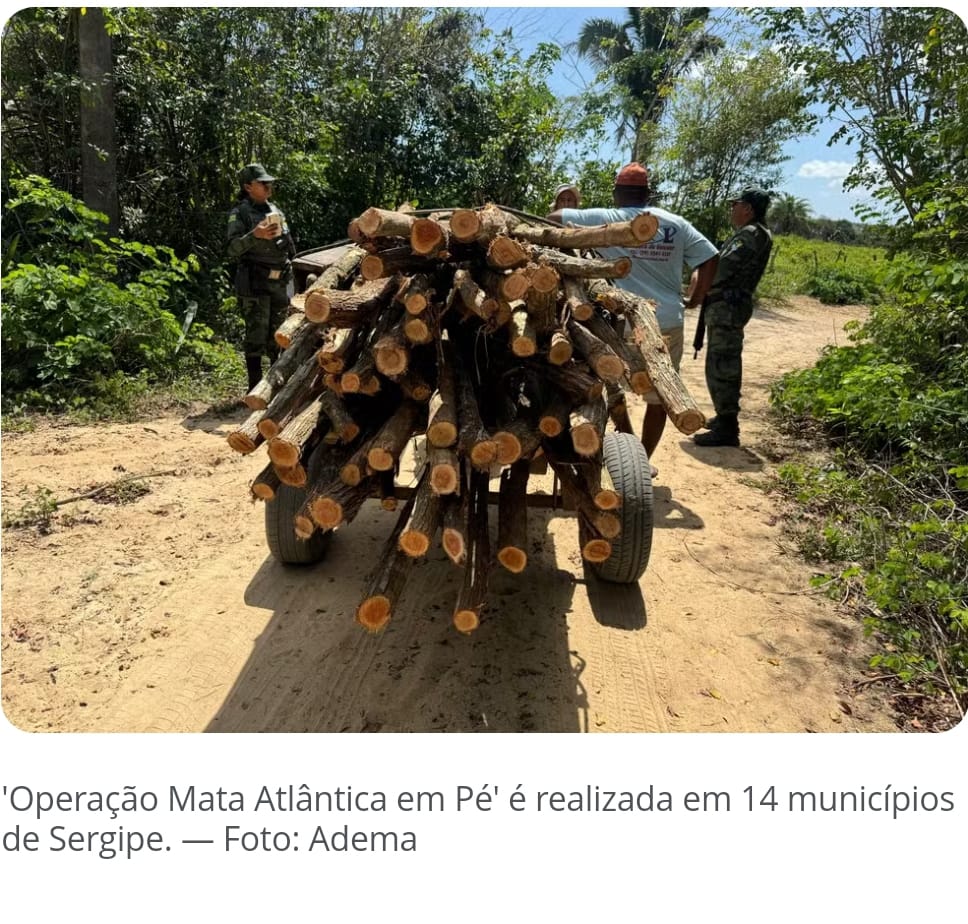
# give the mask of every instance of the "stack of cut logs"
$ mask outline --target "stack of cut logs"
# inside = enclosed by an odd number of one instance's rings
[[[292,525],[300,540],[350,523],[370,496],[392,511],[396,506],[394,475],[408,442],[419,435],[417,485],[401,511],[355,615],[362,626],[374,632],[387,624],[415,560],[426,554],[439,531],[445,552],[464,572],[452,619],[461,632],[471,632],[479,624],[491,561],[488,527],[489,477],[500,475],[496,562],[513,573],[527,565],[527,485],[533,464],[545,456],[578,513],[583,558],[593,563],[607,560],[620,531],[620,498],[602,478],[601,449],[607,421],[625,422],[624,388],[641,395],[654,388],[679,431],[692,434],[705,422],[672,366],[650,303],[609,282],[630,272],[630,259],[604,260],[587,253],[602,246],[636,247],[654,236],[658,223],[646,212],[629,222],[592,228],[563,228],[529,222],[490,204],[480,209],[457,209],[425,217],[372,207],[350,223],[351,245],[293,301],[293,311],[274,336],[283,350],[264,378],[243,400],[253,412],[228,439],[234,450],[248,454],[265,442],[270,461],[250,486],[253,497],[272,502],[281,484],[305,488],[305,500]],[[624,318],[633,337],[617,334]]]

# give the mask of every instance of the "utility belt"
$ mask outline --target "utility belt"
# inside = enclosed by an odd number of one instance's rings
[[[283,264],[271,264],[250,260],[240,260],[237,267],[235,279],[236,294],[242,297],[251,297],[261,294],[260,290],[265,290],[269,282],[288,282],[292,272],[292,266],[288,260]]]
[[[752,299],[752,294],[743,289],[728,287],[710,289],[705,298],[704,303],[711,303],[717,301],[724,301],[730,304],[748,304]]]

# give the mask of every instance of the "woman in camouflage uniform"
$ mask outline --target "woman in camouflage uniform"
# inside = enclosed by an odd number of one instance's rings
[[[250,164],[239,172],[239,203],[229,212],[227,235],[227,256],[238,261],[235,283],[236,294],[245,319],[245,356],[250,391],[262,379],[262,356],[267,355],[271,362],[279,353],[273,334],[285,318],[289,302],[288,288],[292,273],[291,260],[295,253],[295,246],[282,210],[269,202],[275,180],[261,164]]]

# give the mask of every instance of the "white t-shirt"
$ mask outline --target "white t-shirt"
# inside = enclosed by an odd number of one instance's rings
[[[596,249],[605,258],[613,260],[628,255],[632,260],[632,270],[626,278],[614,280],[617,286],[657,302],[656,318],[660,329],[665,330],[684,326],[684,305],[682,295],[682,276],[684,263],[694,268],[718,254],[717,248],[684,218],[659,208],[624,207],[620,208],[563,209],[561,213],[562,225],[593,226],[629,221],[642,212],[648,212],[656,217],[660,226],[652,240],[636,248],[614,247]]]

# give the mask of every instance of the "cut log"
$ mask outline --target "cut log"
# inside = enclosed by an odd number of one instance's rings
[[[306,301],[306,318],[314,324],[321,324],[325,323],[337,328],[358,327],[364,325],[382,308],[389,302],[397,288],[397,283],[393,277],[375,279],[350,290],[315,290],[308,295]]]
[[[428,424],[427,437],[430,445],[440,447],[450,447],[456,443],[458,433],[457,420],[457,405],[455,371],[455,359],[452,345],[449,340],[442,340],[438,354],[438,376],[437,389],[431,397],[428,412]]]
[[[489,267],[500,270],[512,269],[524,266],[529,262],[529,254],[519,243],[503,235],[498,235],[490,243],[487,250],[486,260]]]
[[[526,299],[527,309],[536,333],[544,334],[559,326],[557,307],[557,299],[558,293],[557,286],[553,291],[543,292],[533,286],[529,289]]]
[[[402,375],[409,367],[410,355],[408,342],[404,332],[404,325],[402,320],[376,341],[372,348],[377,370],[387,376]]]
[[[574,279],[564,278],[562,282],[562,287],[565,298],[564,310],[572,319],[584,321],[594,313],[595,307],[590,295],[583,285]]]
[[[293,335],[303,322],[305,317],[304,311],[301,310],[291,313],[274,333],[274,341],[284,350],[290,346]]]
[[[307,300],[311,292],[318,289],[324,290],[344,288],[348,282],[358,269],[361,261],[366,255],[366,251],[359,247],[349,247],[338,259],[324,270],[308,288],[305,296]],[[305,298],[302,309],[305,310]]]
[[[552,439],[562,434],[569,427],[570,413],[570,405],[563,395],[558,394],[553,397],[551,402],[541,413],[538,428],[542,434]]]
[[[442,518],[443,526],[441,540],[441,545],[445,552],[454,564],[461,567],[465,564],[468,544],[467,535],[467,525],[470,506],[469,494],[465,484],[459,496],[451,496],[442,498],[442,505],[443,513]]]
[[[466,310],[476,315],[484,321],[488,321],[495,312],[497,305],[496,299],[488,295],[475,281],[468,270],[458,269],[454,275],[453,289]]]
[[[269,441],[268,449],[270,459],[278,468],[291,468],[299,462],[303,449],[316,431],[323,415],[323,397],[333,393],[326,392],[314,400],[291,421],[278,436]]]
[[[622,497],[615,489],[607,469],[604,465],[591,463],[576,466],[576,470],[595,507],[602,511],[614,511],[622,507]]]
[[[293,487],[300,488],[304,487],[307,483],[307,473],[305,467],[302,463],[298,463],[290,468],[284,468],[275,466],[276,473],[283,484]]]
[[[619,222],[597,226],[566,228],[558,226],[537,226],[522,222],[512,226],[511,232],[514,236],[530,243],[560,248],[581,250],[608,247],[636,247],[651,240],[658,230],[658,220],[648,212],[643,212],[627,222]]]
[[[530,284],[529,288],[543,294],[552,293],[557,294],[560,286],[560,275],[552,265],[543,262],[541,263],[530,263],[527,268]]]
[[[407,582],[414,560],[402,553],[398,547],[399,536],[407,521],[413,502],[413,497],[405,505],[393,530],[384,544],[376,566],[367,581],[366,589],[356,612],[356,621],[371,633],[384,628],[390,618]]]
[[[606,400],[609,416],[617,431],[623,433],[634,434],[634,429],[629,414],[624,391],[618,384],[607,384],[606,389]]]
[[[282,388],[294,370],[301,366],[306,359],[315,352],[318,344],[319,330],[314,324],[304,323],[294,333],[289,348],[283,351],[267,372],[265,376],[242,400],[252,410],[265,409],[275,393]]]
[[[608,418],[605,400],[599,398],[572,411],[570,418],[570,433],[572,446],[577,454],[586,458],[597,455],[601,449],[606,423]]]
[[[323,530],[331,530],[350,523],[359,512],[367,498],[373,495],[374,483],[368,479],[355,486],[346,485],[342,480],[338,479],[331,482],[312,494],[306,500],[313,522]]]
[[[511,349],[514,355],[521,357],[533,356],[537,351],[537,331],[526,306],[518,302],[519,307],[512,307],[510,323],[510,339]]]
[[[264,408],[252,412],[238,429],[229,434],[227,441],[229,445],[234,451],[244,454],[252,453],[266,438],[259,432],[258,426],[264,417],[266,412]]]
[[[438,495],[447,495],[457,493],[460,483],[460,472],[458,456],[453,449],[433,446],[429,446],[427,453],[427,462],[430,472],[430,487]]]
[[[555,330],[552,333],[547,356],[549,362],[555,365],[562,365],[568,362],[573,356],[573,349],[572,344],[566,333],[562,330]]]
[[[340,387],[344,392],[353,394],[361,392],[365,386],[376,374],[376,365],[374,355],[368,350],[362,350],[357,360],[351,368],[345,371],[340,379]]]
[[[327,373],[338,374],[344,371],[358,345],[360,338],[360,331],[350,328],[344,328],[327,331],[326,339],[316,354],[316,359],[319,366]]]
[[[474,471],[471,475],[469,491],[470,507],[467,531],[468,545],[462,585],[454,609],[453,622],[458,631],[468,635],[478,627],[485,600],[488,574],[490,565],[490,552],[488,530],[488,478],[486,473]]]
[[[272,463],[270,461],[256,477],[250,485],[250,492],[254,498],[268,502],[274,499],[282,482]]]
[[[676,371],[649,301],[626,292],[622,296],[625,306],[624,316],[632,327],[634,339],[643,357],[652,384],[670,419],[679,431],[689,436],[705,425],[705,418]]]
[[[408,317],[403,324],[403,332],[406,340],[415,345],[422,345],[430,343],[434,340],[434,334],[429,316],[431,312],[427,311],[423,316],[417,317]]]
[[[618,383],[626,373],[626,367],[619,355],[581,323],[574,321],[570,321],[567,328],[573,344],[577,352],[585,358],[598,377],[607,383]]]
[[[419,316],[425,311],[431,302],[434,292],[429,277],[425,274],[414,274],[404,280],[395,298],[402,303],[407,313],[414,316]]]
[[[395,475],[392,470],[377,472],[376,479],[378,492],[382,509],[388,512],[393,512],[397,509],[398,503],[395,487]]]
[[[439,527],[441,514],[438,494],[432,490],[430,472],[426,467],[414,494],[414,504],[406,525],[401,533],[398,544],[402,551],[414,558],[422,557],[427,553]]]
[[[555,460],[551,460],[552,467],[558,476],[568,498],[580,515],[592,526],[599,537],[609,540],[619,537],[621,531],[621,521],[615,513],[599,509],[596,505],[585,478],[577,473],[572,465]]]
[[[495,461],[501,465],[511,465],[521,459],[529,459],[539,447],[540,437],[533,427],[524,419],[519,418],[503,427],[493,434],[493,440],[497,447],[496,457]]]
[[[367,457],[368,466],[376,471],[385,471],[392,470],[413,432],[419,413],[419,406],[410,400],[402,403],[399,407],[380,429],[371,442]]]
[[[377,208],[369,208],[356,220],[360,231],[369,238],[379,238],[392,237],[409,238],[414,223],[416,219],[411,215],[396,211],[385,210]]]
[[[403,375],[395,376],[390,376],[391,380],[398,384],[401,390],[406,397],[419,404],[425,404],[429,402],[433,392],[433,388],[414,368],[410,368]]]
[[[627,277],[632,269],[631,257],[625,256],[612,259],[595,259],[576,256],[559,251],[536,247],[531,250],[532,258],[540,261],[550,269],[553,268],[558,276],[576,279],[618,279]]]
[[[428,217],[415,219],[410,232],[410,246],[414,253],[423,256],[437,255],[448,248],[449,231],[444,223],[433,218]]]
[[[317,363],[310,358],[294,371],[285,384],[273,397],[265,411],[263,418],[259,423],[258,429],[265,439],[270,440],[277,436],[306,404],[314,398],[325,386],[321,376],[317,379],[319,371]]]
[[[652,389],[652,383],[644,357],[640,351],[627,343],[604,317],[595,310],[582,322],[583,326],[604,343],[621,358],[628,368],[629,380],[633,393],[643,395]]]
[[[528,562],[527,547],[527,486],[529,475],[529,461],[523,460],[517,462],[502,473],[499,491],[498,561],[509,571],[516,574],[524,570]]]
[[[487,470],[496,457],[497,448],[481,419],[477,398],[468,372],[461,364],[455,369],[456,377],[459,427],[458,432],[458,444],[460,449],[476,469]]]

